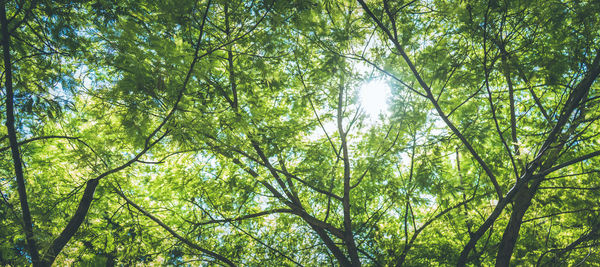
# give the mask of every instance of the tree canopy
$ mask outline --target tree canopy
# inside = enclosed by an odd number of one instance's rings
[[[429,266],[590,265],[600,263],[600,120],[600,1],[458,0],[391,1],[387,0],[207,0],[121,1],[9,0],[0,2],[2,60],[0,120],[6,123],[0,130],[0,266],[69,266],[159,265],[206,266]],[[377,80],[391,88],[383,112],[374,115],[366,112],[361,94],[376,94],[364,84]]]

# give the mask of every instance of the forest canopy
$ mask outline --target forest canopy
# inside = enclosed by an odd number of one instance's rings
[[[600,84],[600,1],[460,0],[294,0],[200,0],[126,1],[0,0],[1,69],[0,146],[0,266],[128,266],[132,265],[203,266],[500,266],[594,265],[600,262]]]

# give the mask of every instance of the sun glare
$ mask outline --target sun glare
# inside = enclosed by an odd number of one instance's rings
[[[376,117],[382,113],[386,114],[388,107],[387,101],[390,96],[390,88],[386,81],[381,79],[372,80],[364,84],[360,87],[360,105],[367,115],[373,119],[378,118]]]

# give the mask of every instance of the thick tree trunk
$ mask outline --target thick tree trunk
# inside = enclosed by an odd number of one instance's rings
[[[525,185],[515,197],[513,204],[513,210],[509,222],[504,231],[496,259],[496,267],[505,266],[509,266],[510,260],[513,253],[516,242],[519,236],[520,228],[522,224],[522,220],[528,208],[530,207],[532,199],[535,193],[526,186]]]

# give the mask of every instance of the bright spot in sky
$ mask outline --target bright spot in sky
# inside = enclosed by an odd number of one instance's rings
[[[381,113],[386,113],[388,108],[387,100],[389,99],[390,95],[390,88],[386,81],[381,79],[375,79],[377,80],[372,80],[364,84],[360,87],[360,105],[367,115],[374,119]]]

